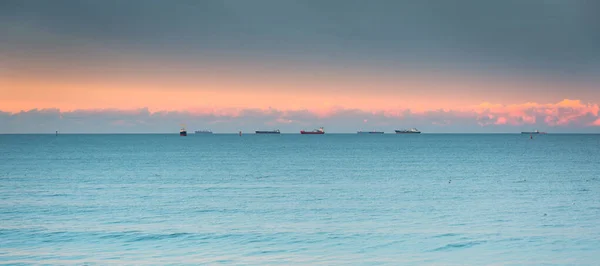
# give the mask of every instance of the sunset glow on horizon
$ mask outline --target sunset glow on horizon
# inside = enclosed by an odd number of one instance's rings
[[[292,74],[282,73],[274,70],[266,74],[226,75],[211,73],[189,73],[185,76],[157,71],[155,76],[147,73],[124,73],[131,76],[123,77],[123,73],[101,73],[91,77],[82,75],[74,77],[64,75],[40,79],[16,75],[4,75],[0,80],[3,96],[0,100],[1,111],[12,112],[34,109],[56,108],[67,111],[82,109],[125,109],[148,108],[154,111],[191,111],[208,108],[217,109],[245,108],[318,111],[334,108],[359,109],[365,111],[398,110],[409,109],[420,112],[441,109],[459,109],[488,102],[506,105],[520,104],[531,102],[538,104],[554,103],[567,99],[596,98],[592,86],[574,82],[555,82],[547,81],[474,76],[462,77],[425,73],[418,75],[386,74],[371,75],[366,70],[363,76],[353,76],[338,72],[330,74],[313,72]]]

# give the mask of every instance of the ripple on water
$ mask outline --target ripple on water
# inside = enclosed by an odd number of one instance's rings
[[[452,237],[459,236],[462,234],[452,233],[444,233],[446,234],[441,234],[433,236],[432,238],[439,238]]]
[[[488,241],[467,241],[469,242],[465,242],[448,244],[444,246],[431,250],[429,251],[433,252],[450,251],[460,249],[465,249],[478,245],[486,243]]]

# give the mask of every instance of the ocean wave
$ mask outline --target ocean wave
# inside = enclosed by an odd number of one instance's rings
[[[459,236],[462,234],[450,233],[444,233],[446,234],[441,234],[433,236],[432,238],[439,238],[450,237]]]
[[[458,249],[464,249],[486,243],[488,241],[471,241],[467,242],[449,244],[429,251],[433,252],[446,251]]]

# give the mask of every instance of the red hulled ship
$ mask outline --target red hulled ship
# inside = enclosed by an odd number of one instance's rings
[[[307,131],[301,130],[300,133],[303,134],[323,134],[325,133],[323,129],[323,127],[318,128],[320,129],[316,129],[312,131]]]

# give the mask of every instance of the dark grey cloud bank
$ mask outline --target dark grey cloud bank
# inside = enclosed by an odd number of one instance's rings
[[[3,38],[0,54],[9,59],[21,56],[86,57],[94,54],[113,53],[140,53],[145,55],[180,56],[197,59],[227,58],[257,60],[274,60],[291,59],[344,65],[359,62],[364,66],[372,65],[395,66],[408,64],[414,66],[476,69],[483,67],[517,72],[527,70],[537,73],[561,74],[571,76],[600,74],[600,1],[528,0],[481,1],[473,0],[445,1],[417,1],[383,0],[371,1],[337,0],[318,1],[264,0],[242,1],[231,0],[177,1],[133,0],[129,1],[63,0],[50,1],[6,0],[0,2],[0,34]]]
[[[297,133],[302,129],[311,129],[324,126],[329,133],[353,133],[359,130],[383,130],[390,133],[397,129],[416,127],[425,132],[432,133],[489,133],[529,131],[535,129],[556,133],[600,133],[600,121],[595,127],[591,124],[600,120],[600,115],[594,111],[584,111],[580,108],[552,108],[554,114],[549,116],[546,109],[524,108],[525,119],[535,119],[535,122],[527,122],[523,118],[506,116],[505,114],[486,111],[478,112],[465,112],[449,110],[436,110],[423,113],[415,113],[407,110],[391,115],[383,112],[371,113],[353,109],[340,109],[325,117],[303,110],[296,111],[264,110],[247,109],[231,115],[193,114],[186,112],[151,112],[145,108],[131,111],[107,110],[79,110],[63,112],[57,109],[31,110],[12,114],[0,111],[0,133],[53,133],[57,130],[64,133],[177,133],[181,124],[185,124],[189,131],[200,129],[210,129],[218,133],[235,133],[241,130],[249,134],[257,130],[279,129],[285,133]],[[509,121],[518,122],[510,124],[496,124],[499,117],[508,117]],[[567,123],[555,124],[564,117],[570,117]]]

